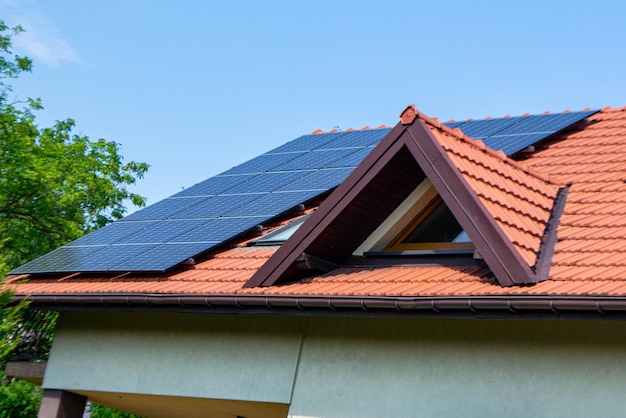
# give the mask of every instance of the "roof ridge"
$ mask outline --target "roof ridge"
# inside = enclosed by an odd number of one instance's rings
[[[520,115],[514,115],[506,114],[500,117],[493,117],[488,115],[480,119],[476,119],[469,117],[463,120],[457,120],[453,118],[448,119],[445,123],[451,123],[458,122],[460,123],[465,122],[480,121],[498,119],[507,119],[512,118],[532,116],[543,115],[555,114],[568,113],[574,113],[590,111],[592,109],[589,107],[585,107],[585,108],[578,110],[563,109],[562,111],[558,112],[553,112],[546,110],[540,113],[534,113],[526,112]],[[605,109],[610,109],[610,106],[606,106]]]
[[[414,110],[417,118],[441,131],[453,136],[458,139],[467,143],[483,151],[493,157],[499,159],[505,163],[530,175],[540,180],[553,185],[562,186],[562,183],[541,172],[531,168],[525,164],[521,163],[510,158],[501,150],[497,151],[485,145],[483,141],[478,139],[474,139],[464,134],[460,128],[451,128],[446,125],[441,123],[437,118],[429,117],[415,108],[415,105],[409,105],[403,114],[410,108]]]
[[[364,131],[369,130],[386,129],[393,128],[384,124],[382,124],[374,128],[372,128],[366,125],[361,128],[356,128],[349,127],[345,129],[341,129],[337,127],[327,131],[323,131],[322,129],[317,129],[310,133],[314,135],[321,134],[325,134],[341,132],[345,132]]]
[[[605,106],[605,107],[600,110],[600,112],[613,112],[626,111],[626,106],[618,107]]]

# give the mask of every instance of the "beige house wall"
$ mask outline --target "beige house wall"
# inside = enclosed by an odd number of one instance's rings
[[[423,417],[548,416],[552,417],[621,416],[626,409],[626,326],[620,321],[434,319],[308,317],[303,316],[63,312],[44,379],[44,387],[80,392],[100,401],[155,417],[192,416],[189,411],[198,411],[197,416],[224,416],[361,417],[400,416]],[[177,415],[176,411],[184,409],[186,415]]]

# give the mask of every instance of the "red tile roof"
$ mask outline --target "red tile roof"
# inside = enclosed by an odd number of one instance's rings
[[[346,297],[451,297],[456,298],[505,297],[607,298],[626,297],[626,142],[626,108],[608,108],[592,116],[588,125],[575,131],[562,134],[547,144],[542,144],[521,163],[512,162],[496,153],[485,151],[480,144],[455,133],[443,131],[437,135],[452,160],[479,195],[482,201],[529,263],[536,253],[557,184],[572,184],[557,232],[559,238],[549,274],[551,279],[531,286],[501,287],[487,268],[476,266],[418,266],[344,267],[320,276],[285,285],[244,289],[243,285],[274,252],[275,248],[245,247],[245,242],[236,248],[226,249],[197,264],[175,272],[149,275],[133,273],[118,276],[86,274],[62,276],[54,275],[15,276],[4,282],[19,295],[46,296],[79,294],[84,295],[238,295]],[[473,146],[459,153],[453,141],[465,140]],[[501,178],[513,180],[502,185]]]
[[[604,290],[622,289],[621,284],[625,277],[626,231],[626,108],[605,109],[590,118],[590,124],[582,130],[568,134],[563,140],[553,142],[537,152],[527,161],[529,165],[564,182],[572,184],[558,232],[559,240],[553,260],[551,278],[556,282],[588,280],[588,289],[596,289],[599,282],[609,284]]]

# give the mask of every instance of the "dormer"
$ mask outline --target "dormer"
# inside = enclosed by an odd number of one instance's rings
[[[248,282],[245,287],[267,286],[294,281],[303,276],[297,265],[304,263],[323,271],[346,263],[352,256],[376,252],[475,251],[489,268],[502,286],[530,284],[548,279],[549,267],[556,240],[556,228],[567,194],[567,188],[507,157],[504,153],[494,151],[483,144],[422,114],[410,105],[401,115],[401,121],[358,167],[323,203]],[[436,225],[444,223],[449,228],[445,231]]]

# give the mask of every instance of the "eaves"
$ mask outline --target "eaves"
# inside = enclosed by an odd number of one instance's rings
[[[626,297],[485,296],[475,297],[374,297],[231,295],[144,294],[41,294],[28,297],[31,303],[30,308],[35,309],[66,311],[128,311],[255,314],[269,314],[315,316],[400,317],[445,317],[511,319],[626,319]]]

